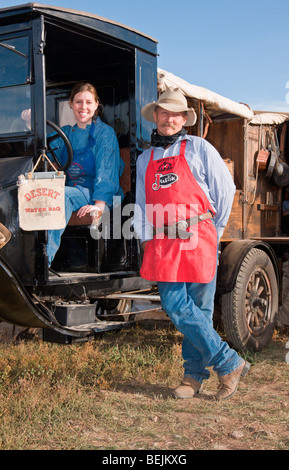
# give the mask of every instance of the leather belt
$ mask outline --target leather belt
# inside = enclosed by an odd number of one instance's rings
[[[166,225],[162,226],[157,229],[154,228],[154,235],[162,233],[170,238],[177,238],[186,239],[194,235],[192,232],[187,232],[187,229],[191,226],[201,222],[205,220],[213,218],[212,212],[206,212],[206,213],[198,215],[188,219],[181,220],[170,226]]]

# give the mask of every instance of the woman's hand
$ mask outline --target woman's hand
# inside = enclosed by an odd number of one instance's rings
[[[94,211],[99,211],[99,208],[97,206],[93,205],[85,205],[78,210],[77,215],[79,218],[84,217],[85,215]]]
[[[93,223],[94,223],[98,220],[99,220],[103,212],[105,206],[105,202],[103,201],[96,201],[97,203],[93,205],[86,205],[82,207],[78,210],[77,215],[79,218],[83,217],[87,214],[90,214],[93,219]]]
[[[31,110],[30,108],[28,109],[24,109],[21,114],[21,119],[25,121],[27,129],[31,130]]]

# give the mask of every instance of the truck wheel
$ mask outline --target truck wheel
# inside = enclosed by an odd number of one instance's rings
[[[234,289],[229,293],[222,295],[222,319],[225,332],[228,342],[232,344],[237,350],[246,351],[258,351],[268,345],[272,338],[276,323],[278,308],[278,287],[275,272],[271,260],[265,252],[256,248],[252,248],[245,257],[240,267],[237,277]]]

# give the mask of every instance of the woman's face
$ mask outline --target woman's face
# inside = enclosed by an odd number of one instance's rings
[[[94,115],[97,108],[98,108],[99,102],[95,100],[94,95],[89,91],[84,91],[76,94],[73,99],[70,103],[72,109],[78,126],[82,128],[86,128],[86,125],[91,124]]]

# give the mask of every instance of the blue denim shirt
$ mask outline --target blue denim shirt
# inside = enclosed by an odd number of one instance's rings
[[[93,134],[93,141],[89,145],[89,137],[91,126],[87,125],[85,129],[78,127],[76,123],[72,128],[69,124],[61,128],[67,136],[71,144],[73,151],[77,154],[83,149],[90,147],[87,153],[88,160],[82,165],[78,162],[70,167],[67,172],[67,185],[79,187],[79,189],[89,189],[90,201],[100,200],[104,201],[110,208],[113,203],[113,196],[120,196],[123,200],[123,192],[120,186],[119,180],[124,168],[124,163],[120,157],[118,141],[114,129],[102,122],[100,118],[97,118]],[[64,143],[61,138],[56,138],[50,145],[53,149],[60,163],[62,164],[66,163],[67,155]]]

